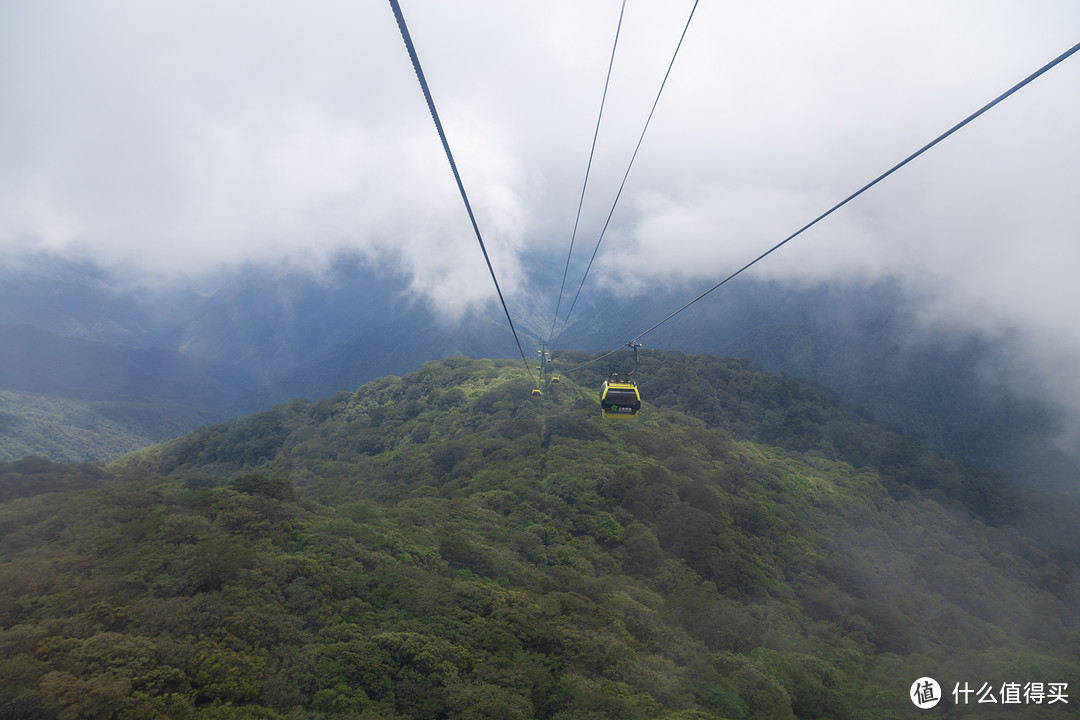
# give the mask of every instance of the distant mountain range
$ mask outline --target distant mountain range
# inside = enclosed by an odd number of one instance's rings
[[[40,256],[0,268],[0,389],[46,396],[99,394],[183,406],[188,417],[179,426],[249,413],[300,397],[314,400],[385,375],[402,375],[427,361],[455,355],[515,358],[520,354],[501,312],[493,306],[450,322],[413,296],[401,274],[344,256],[319,275],[303,271],[249,267],[190,286],[138,287],[101,268]],[[1014,395],[988,371],[1000,366],[999,347],[972,337],[944,337],[925,333],[906,320],[903,294],[889,285],[794,289],[747,279],[694,306],[644,338],[647,347],[746,357],[768,370],[819,381],[847,400],[945,453],[1043,483],[1060,484],[1077,476],[1077,464],[1049,444],[1059,420],[1049,407]],[[671,288],[624,298],[595,287],[584,294],[553,349],[612,350],[700,292],[700,288]],[[549,329],[555,300],[541,293],[511,293],[511,305],[529,361]],[[98,460],[113,456],[85,450],[54,457]],[[558,287],[555,276],[532,279],[540,287]],[[534,258],[529,267],[554,268],[549,258]],[[11,436],[0,435],[0,446],[16,453]],[[19,409],[9,402],[6,413],[21,418]]]
[[[257,385],[251,373],[241,368],[159,347],[135,348],[57,336],[47,331],[27,325],[0,325],[0,387],[24,392],[62,396],[88,392],[171,401],[221,416],[231,414],[239,400],[253,391]]]

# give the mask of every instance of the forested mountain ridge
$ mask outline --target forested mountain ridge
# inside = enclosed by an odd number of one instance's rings
[[[529,397],[532,382],[521,362],[451,359],[314,402],[297,401],[206,429],[123,458],[104,469],[28,460],[0,467],[0,717],[425,718],[910,718],[909,685],[926,674],[951,683],[1072,682],[1078,675],[1080,580],[1075,553],[1076,512],[1067,502],[1050,503],[999,475],[950,462],[852,412],[819,388],[763,373],[747,362],[669,353],[644,357],[638,375],[647,406],[633,423],[604,422],[595,403],[596,381],[626,361],[617,355],[577,371],[538,400]],[[1023,707],[1025,717],[1075,717],[1074,703]],[[1011,708],[958,705],[952,715],[1014,716]],[[556,359],[564,369],[587,357],[568,353]]]

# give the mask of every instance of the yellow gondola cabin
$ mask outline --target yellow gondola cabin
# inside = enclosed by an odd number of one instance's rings
[[[607,419],[633,419],[641,409],[641,398],[636,384],[629,380],[623,381],[617,378],[612,380],[605,381],[601,389],[600,400],[601,409],[603,417]]]

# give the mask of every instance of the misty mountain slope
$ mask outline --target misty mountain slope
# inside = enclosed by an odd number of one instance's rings
[[[48,253],[36,253],[14,260],[0,257],[0,325],[32,325],[59,336],[140,347],[166,347],[198,357],[246,366],[263,373],[284,371],[301,361],[306,351],[319,348],[326,338],[360,325],[401,303],[408,287],[401,273],[344,253],[329,261],[325,268],[296,269],[292,266],[251,264],[184,282],[140,278],[89,263],[81,263]]]
[[[1066,489],[1074,484],[1078,464],[1055,449],[1051,441],[1060,432],[1058,415],[1043,402],[1018,397],[1001,381],[999,348],[973,337],[918,336],[903,328],[896,316],[883,316],[875,322],[786,324],[761,326],[723,347],[724,355],[753,359],[767,370],[809,379],[830,387],[846,401],[871,412],[875,418],[899,428],[936,449],[966,461],[1002,469],[1019,479]]]
[[[33,325],[56,335],[113,344],[146,345],[161,339],[162,321],[138,302],[139,293],[131,285],[115,282],[107,271],[90,263],[81,263],[45,253],[33,253],[14,261],[0,256],[0,325]]]
[[[406,279],[397,271],[370,265],[353,256],[342,255],[321,271],[289,270],[252,266],[232,274],[219,283],[217,288],[191,307],[177,338],[177,348],[188,354],[244,367],[265,382],[277,379],[348,338],[368,331],[407,311],[411,303]]]
[[[185,404],[192,408],[225,416],[238,400],[253,388],[255,382],[247,372],[232,366],[190,357],[177,352],[158,348],[135,348],[60,337],[39,329],[24,325],[0,326],[0,387],[17,391],[50,395],[62,395],[87,391],[162,400]]]
[[[123,458],[100,477],[81,479],[65,466],[18,467],[19,482],[56,475],[73,490],[24,498],[1,505],[0,645],[13,662],[0,666],[7,707],[90,712],[83,688],[118,718],[236,712],[250,717],[529,718],[909,718],[909,685],[924,674],[937,678],[947,693],[954,683],[1065,682],[1076,676],[1080,582],[1075,555],[1076,509],[1059,502],[1058,517],[1075,534],[1045,543],[1019,519],[1043,500],[1000,476],[957,465],[868,422],[819,389],[762,373],[745,362],[670,354],[647,358],[640,378],[647,398],[693,409],[695,416],[649,402],[632,424],[602,421],[592,387],[568,378],[537,402],[521,363],[455,358],[313,402],[299,401],[211,427]],[[991,491],[1008,497],[1008,514],[976,500]],[[1024,717],[1062,717],[1057,707],[1028,705]],[[844,461],[862,454],[888,468]],[[703,378],[719,391],[702,393]]]
[[[504,319],[475,313],[453,324],[442,321],[425,308],[415,307],[389,317],[386,322],[368,327],[312,355],[308,360],[274,382],[268,384],[247,401],[251,408],[264,408],[297,398],[316,399],[345,390],[351,391],[376,378],[387,375],[399,375],[430,361],[466,354],[473,357],[512,357],[519,353]]]
[[[140,448],[180,436],[200,426],[219,421],[222,417],[176,403],[100,393],[83,393],[77,396],[53,396],[0,390],[0,461],[11,461],[31,455],[62,462],[109,461]]]
[[[33,454],[61,461],[107,461],[130,451],[182,435],[201,425],[218,421],[235,413],[238,402],[256,386],[252,376],[234,367],[157,348],[135,348],[61,337],[31,326],[0,326],[0,459],[12,460]]]

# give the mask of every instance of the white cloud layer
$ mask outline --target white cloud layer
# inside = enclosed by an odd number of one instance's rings
[[[81,255],[151,277],[188,277],[250,261],[319,263],[343,249],[398,263],[412,275],[415,290],[451,313],[491,299],[494,291],[387,3],[326,0],[311,2],[62,3],[57,0],[13,0],[0,7],[0,251],[39,248]],[[898,3],[763,1],[752,3],[701,2],[596,262],[597,280],[634,288],[665,279],[712,285],[1079,40],[1080,6],[1071,0],[920,0]],[[896,277],[924,302],[925,321],[953,323],[1014,341],[1018,358],[1080,409],[1080,384],[1061,381],[1080,376],[1080,326],[1072,318],[1079,303],[1080,153],[1080,56],[1072,58],[751,270],[756,276],[811,283]],[[521,254],[528,247],[562,257],[570,235],[620,3],[402,0],[405,13],[504,292],[526,287]],[[578,241],[581,270],[598,235],[692,3],[628,3]]]

